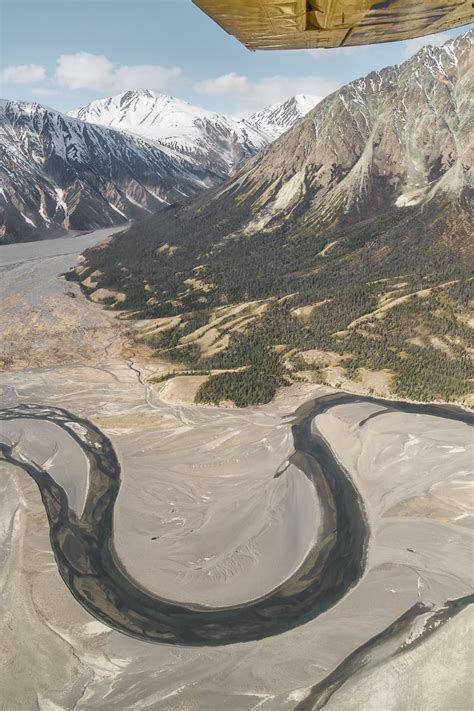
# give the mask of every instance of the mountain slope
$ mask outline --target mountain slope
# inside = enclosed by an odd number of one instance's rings
[[[2,182],[0,197],[0,241],[35,239],[69,229],[80,230],[116,224],[154,212],[162,205],[177,201],[219,184],[239,166],[300,117],[310,103],[309,99],[289,101],[285,110],[262,113],[262,130],[254,123],[239,122],[174,99],[147,91],[130,91],[115,97],[95,102],[67,116],[36,103],[0,101],[0,175]]]
[[[250,119],[238,121],[224,115],[212,112],[184,101],[169,96],[157,94],[149,90],[127,92],[92,103],[68,114],[83,121],[123,130],[141,136],[165,146],[191,159],[195,164],[212,171],[225,178],[233,172],[246,160],[286,130],[312,107],[316,101],[314,97],[294,97],[280,105],[254,115]]]
[[[312,227],[316,224],[329,225],[342,214],[363,217],[390,207],[423,204],[439,190],[460,195],[464,187],[472,186],[472,115],[469,98],[472,94],[472,49],[470,35],[440,48],[428,46],[401,67],[391,67],[351,83],[325,100],[281,140],[276,142],[247,167],[238,187],[240,196],[260,196],[253,210],[256,230],[275,222],[296,210],[302,215],[298,223]],[[300,207],[304,198],[304,212]]]
[[[473,256],[472,203],[473,132],[469,99],[473,90],[472,31],[440,48],[428,46],[400,67],[391,67],[349,84],[325,99],[300,122],[251,160],[225,185],[178,207],[171,207],[113,240],[103,249],[89,251],[76,277],[82,280],[98,269],[97,286],[122,292],[125,306],[141,317],[179,317],[168,330],[163,326],[146,337],[169,356],[201,369],[251,366],[246,375],[232,374],[220,381],[223,397],[234,387],[229,380],[257,382],[262,373],[270,374],[268,393],[290,372],[311,371],[313,377],[365,378],[365,370],[381,371],[388,390],[419,399],[461,397],[469,388],[473,374],[467,357],[470,338],[468,300]],[[325,353],[314,362],[308,353]]]
[[[133,218],[155,211],[162,205],[193,195],[212,184],[219,182],[219,178],[169,150],[123,132],[86,124],[35,103],[1,101],[0,106],[0,175],[2,188],[0,194],[0,240],[11,241],[32,239],[67,229],[81,230],[123,223]]]

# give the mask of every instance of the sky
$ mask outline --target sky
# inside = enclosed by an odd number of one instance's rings
[[[348,49],[251,52],[220,28],[188,0],[14,0],[0,0],[0,94],[2,98],[36,101],[62,111],[69,111],[97,99],[134,89],[149,89],[181,98],[208,109],[237,117],[244,116],[299,93],[312,94],[321,98],[347,82],[388,65],[400,64],[427,43],[439,45],[465,31],[466,27],[425,38],[401,42]]]

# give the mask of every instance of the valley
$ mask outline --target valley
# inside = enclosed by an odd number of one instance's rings
[[[191,200],[164,208],[159,214],[135,225],[103,247],[86,251],[85,261],[69,275],[91,299],[103,288],[111,294],[106,306],[127,312],[130,319],[154,319],[136,338],[155,350],[157,357],[172,360],[194,374],[224,369],[231,372],[213,375],[197,392],[199,402],[232,401],[241,406],[271,401],[279,386],[300,380],[348,388],[355,392],[422,401],[449,401],[472,405],[473,352],[472,305],[473,224],[472,219],[473,172],[472,112],[465,98],[473,88],[472,30],[442,47],[426,47],[404,64],[370,74],[327,97],[283,135],[252,158],[226,183]]]
[[[0,204],[0,244],[52,237],[77,231],[123,224],[157,212],[163,206],[180,201],[221,183],[249,158],[288,128],[316,103],[315,96],[295,96],[254,116],[237,121],[168,96],[143,90],[127,92],[83,107],[66,115],[37,103],[0,100],[0,148],[2,152]]]
[[[160,386],[151,381],[167,370],[145,350],[135,350],[126,329],[147,327],[146,322],[131,322],[91,301],[62,276],[77,260],[80,250],[108,236],[102,232],[50,241],[0,247],[1,291],[5,322],[22,322],[21,303],[7,297],[14,283],[29,284],[30,304],[36,304],[36,319],[25,362],[4,366],[0,378],[2,410],[0,436],[2,571],[2,640],[7,656],[15,662],[14,676],[2,667],[2,700],[10,708],[54,705],[64,709],[116,708],[145,704],[168,711],[195,706],[249,711],[259,705],[269,709],[320,708],[374,709],[412,704],[461,703],[469,696],[469,675],[461,645],[469,634],[473,611],[466,598],[472,590],[469,515],[469,414],[458,409],[412,406],[351,396],[320,385],[296,383],[280,392],[271,404],[250,408],[196,406],[182,401],[162,400]],[[108,617],[75,599],[57,566],[66,554],[85,593],[94,580],[79,543],[88,516],[94,531],[107,525],[114,555],[121,571],[148,599],[173,601],[177,608],[205,609],[209,615],[240,614],[246,642],[222,638],[223,646],[156,644],[118,632]],[[334,458],[343,478],[334,494],[338,512],[345,481],[358,496],[366,529],[363,576],[352,586],[348,567],[343,575],[344,595],[317,617],[313,608],[305,624],[262,639],[243,621],[258,599],[272,606],[272,590],[304,596],[304,588],[296,582],[323,539],[331,507],[325,508],[325,488],[318,464],[322,450],[308,450],[305,464],[297,424],[305,420],[310,443],[319,438],[329,462]],[[93,463],[119,462],[119,487],[112,512],[93,505],[107,479]],[[70,532],[50,542],[50,526],[57,518],[60,506]],[[125,617],[105,591],[97,596],[97,606]],[[36,473],[50,482],[43,501],[32,477]],[[338,535],[337,541],[355,551],[357,535]],[[401,669],[418,683],[409,689],[397,683]],[[79,330],[82,322],[96,325],[88,340]],[[71,308],[79,331],[69,333]],[[309,461],[317,488],[305,475]],[[269,619],[284,626],[283,612]],[[282,609],[291,616],[287,593]],[[47,343],[59,345],[48,357]],[[338,528],[345,518],[337,513]]]
[[[344,85],[334,79],[352,48],[338,47],[323,86],[341,87],[321,100],[303,93],[235,118],[158,92],[172,80],[198,100],[201,92],[231,110],[221,95],[242,92],[241,106],[266,106],[251,93],[281,97],[285,86],[317,88],[319,79],[291,74],[249,77],[250,57],[204,80],[194,53],[192,78],[172,64],[175,48],[156,40],[170,7],[161,10],[153,30],[153,52],[167,48],[167,64],[124,64],[133,33],[117,49],[124,63],[106,57],[102,44],[115,14],[97,26],[101,54],[58,55],[54,69],[41,65],[9,66],[2,76],[39,77],[29,97],[64,94],[58,111],[31,100],[0,102],[0,708],[9,711],[317,711],[468,711],[472,706],[473,555],[473,232],[472,29],[440,45],[396,55],[403,60]],[[149,77],[157,90],[124,87],[124,78]],[[183,62],[189,36],[184,2],[179,9]],[[321,55],[302,51],[294,63],[319,60]]]

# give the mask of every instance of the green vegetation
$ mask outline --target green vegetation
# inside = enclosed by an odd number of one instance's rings
[[[190,376],[200,376],[209,375],[211,371],[173,371],[171,372],[154,376],[149,379],[149,382],[156,384],[162,383],[179,376],[183,377]]]
[[[421,211],[416,208],[395,209],[349,225],[349,217],[342,216],[338,225],[329,230],[297,221],[264,233],[243,236],[237,229],[251,217],[247,204],[237,205],[230,196],[213,201],[206,197],[191,205],[172,206],[100,248],[87,251],[87,270],[80,275],[80,282],[97,269],[104,273],[97,286],[126,293],[126,302],[121,304],[138,318],[181,316],[181,323],[147,340],[161,357],[182,364],[191,371],[240,370],[212,376],[198,392],[199,402],[230,400],[241,406],[269,401],[278,387],[305,370],[312,370],[316,380],[324,381],[326,362],[306,363],[300,353],[313,349],[351,355],[339,363],[348,378],[358,379],[360,368],[392,372],[394,392],[401,397],[419,400],[459,400],[472,390],[474,374],[468,350],[473,347],[472,329],[466,324],[472,304],[472,242],[463,202],[432,201]],[[246,324],[244,332],[230,331],[227,348],[210,356],[190,334],[210,322],[217,307],[268,299],[268,308]],[[183,247],[165,255],[158,251],[162,244]],[[319,253],[325,244],[336,242],[323,258]],[[295,309],[312,305],[311,309],[295,313]],[[224,324],[218,333],[226,333]]]
[[[238,407],[244,407],[269,402],[273,397],[278,387],[287,383],[283,379],[254,367],[251,367],[245,370],[236,372],[227,372],[213,376],[200,387],[196,396],[196,403],[204,402],[218,404],[224,400],[230,400]]]
[[[401,397],[418,400],[457,400],[472,390],[474,367],[469,351],[473,344],[473,332],[464,320],[469,311],[469,297],[472,293],[473,281],[465,280],[444,288],[434,290],[427,298],[415,297],[387,312],[382,320],[372,320],[366,333],[361,329],[355,330],[343,337],[337,347],[340,352],[350,352],[355,355],[347,365],[352,368],[365,366],[375,369],[388,369],[395,374],[395,393]]]

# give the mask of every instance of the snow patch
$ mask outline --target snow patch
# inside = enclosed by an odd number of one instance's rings
[[[23,213],[21,213],[23,218],[25,221],[26,222],[33,227],[36,227],[36,225],[28,216]]]
[[[66,228],[69,229],[69,213],[67,203],[65,199],[65,191],[57,187],[55,190],[57,201],[57,209],[62,207],[64,214],[64,218],[63,223]]]

